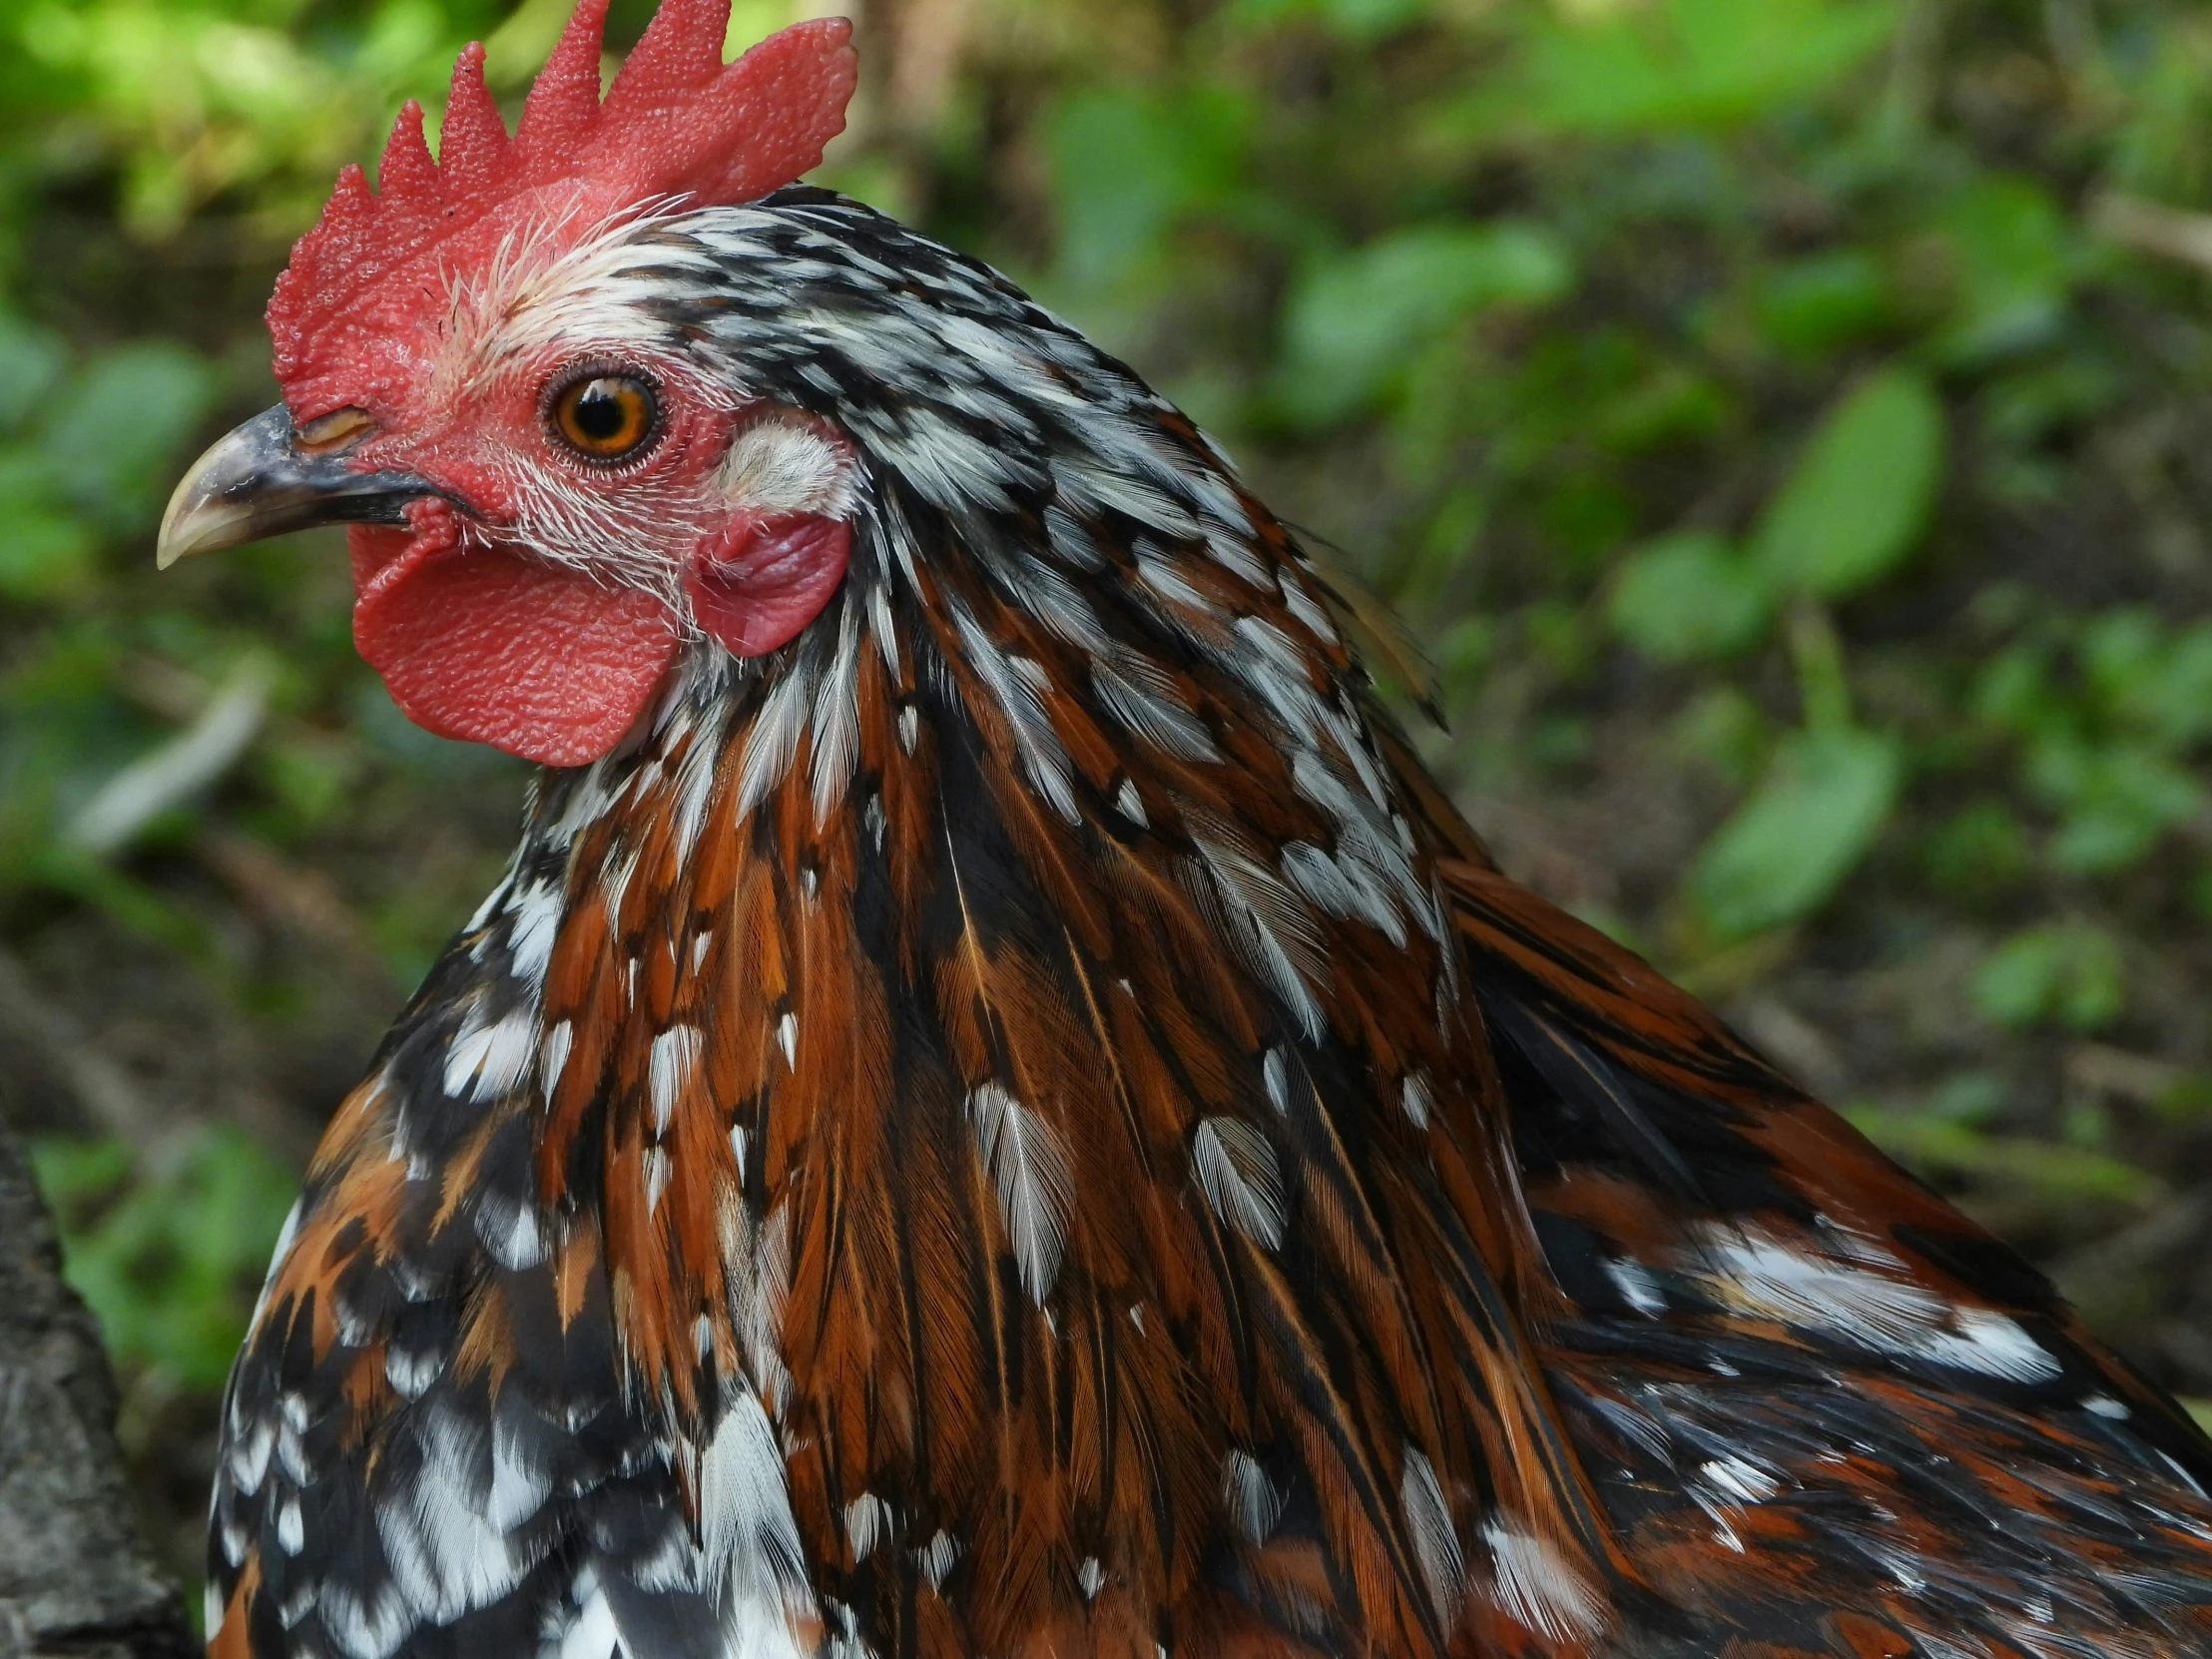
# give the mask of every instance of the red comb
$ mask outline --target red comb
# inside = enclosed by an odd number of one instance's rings
[[[359,166],[344,167],[318,223],[296,244],[268,308],[276,372],[296,415],[306,419],[407,371],[413,328],[426,306],[445,304],[440,267],[488,257],[506,233],[524,227],[555,242],[580,238],[631,209],[682,197],[690,207],[744,203],[792,182],[819,163],[826,143],[839,132],[856,73],[846,20],[830,19],[794,25],[723,64],[730,0],[665,0],[601,103],[599,65],[606,0],[582,0],[527,97],[518,129],[510,138],[482,77],[483,47],[467,46],[455,64],[436,162],[427,151],[418,104],[406,103],[382,154],[378,193],[370,193]]]

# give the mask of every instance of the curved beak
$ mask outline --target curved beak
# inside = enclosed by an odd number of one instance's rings
[[[220,550],[290,531],[337,523],[404,524],[407,501],[443,493],[414,473],[353,470],[346,465],[344,448],[320,454],[301,450],[288,408],[280,403],[237,427],[211,447],[191,467],[175,489],[163,517],[157,545],[157,565],[165,569],[183,557]]]

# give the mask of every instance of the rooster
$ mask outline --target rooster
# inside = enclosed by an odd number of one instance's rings
[[[218,442],[181,483],[162,528],[161,562],[311,524],[348,524],[357,648],[421,726],[542,762],[512,866],[431,972],[328,1129],[282,1237],[223,1406],[206,1601],[212,1651],[225,1659],[1346,1656],[2155,1656],[2212,1652],[2212,1447],[2175,1403],[2098,1344],[2032,1268],[1893,1165],[1643,962],[1503,877],[1375,702],[1316,564],[1186,416],[991,270],[801,178],[840,127],[855,68],[843,22],[803,23],[725,65],[726,0],[668,0],[601,100],[601,0],[584,0],[510,134],[464,52],[433,162],[410,104],[383,152],[377,193],[348,168],[269,306],[282,403]]]

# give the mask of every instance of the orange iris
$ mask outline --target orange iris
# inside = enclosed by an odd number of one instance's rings
[[[578,379],[558,392],[551,409],[552,424],[561,439],[586,459],[615,462],[639,450],[653,434],[658,408],[652,389],[644,381],[629,375],[601,374]]]

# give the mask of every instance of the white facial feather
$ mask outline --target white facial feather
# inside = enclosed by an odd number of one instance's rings
[[[775,411],[752,421],[739,430],[718,473],[718,487],[733,504],[760,514],[808,513],[833,519],[848,517],[854,505],[850,457],[843,447],[826,434],[796,417]]]
[[[435,386],[452,394],[517,361],[529,361],[588,340],[604,348],[658,349],[666,345],[666,324],[638,303],[639,238],[671,216],[632,213],[607,221],[566,248],[560,247],[560,215],[509,235],[480,271],[449,276],[447,345],[437,361]],[[661,265],[684,263],[674,252]],[[543,250],[560,249],[550,260]]]
[[[550,378],[579,363],[627,364],[659,383],[665,404],[680,400],[696,409],[737,415],[757,399],[725,363],[707,367],[690,356],[653,301],[673,269],[705,263],[705,254],[653,238],[667,216],[649,214],[607,223],[552,259],[531,257],[556,224],[509,238],[480,274],[449,277],[447,322],[420,395],[432,406],[465,407],[470,400],[540,396]],[[732,511],[848,517],[855,506],[851,456],[840,444],[793,413],[772,409],[744,423],[722,463],[705,473],[641,471],[612,490],[581,478],[549,457],[521,450],[493,458],[513,507],[513,524],[492,529],[464,518],[460,534],[468,546],[517,536],[542,558],[660,596],[688,632],[692,617],[682,578],[682,558]]]

